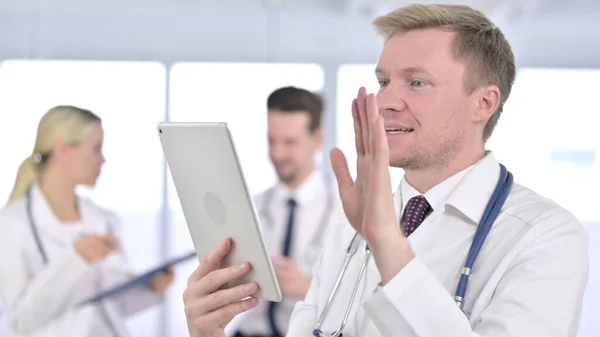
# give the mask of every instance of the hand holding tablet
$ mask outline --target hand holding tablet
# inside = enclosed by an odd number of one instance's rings
[[[185,311],[189,322],[194,328],[189,331],[202,332],[202,336],[219,336],[224,335],[224,328],[237,315],[255,307],[258,303],[258,299],[254,297],[259,289],[258,283],[252,281],[235,287],[222,289],[223,285],[235,283],[247,274],[252,267],[248,261],[224,268],[220,268],[223,259],[229,252],[232,246],[232,239],[227,239],[218,247],[204,258],[200,265],[188,279],[188,286],[184,294]]]

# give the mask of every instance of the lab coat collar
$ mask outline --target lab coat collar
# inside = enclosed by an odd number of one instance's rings
[[[36,183],[31,186],[30,194],[31,216],[34,219],[29,219],[29,222],[33,220],[38,231],[46,233],[54,242],[67,244],[67,237],[63,235],[62,226],[63,226],[52,210],[46,198],[42,192],[39,184]]]
[[[445,203],[446,206],[451,206],[463,214],[470,219],[473,225],[477,226],[496,187],[500,172],[499,164],[491,151],[488,151],[487,155],[477,163],[473,167],[470,171],[450,194]]]
[[[32,213],[37,229],[44,232],[52,238],[56,242],[60,242],[67,243],[69,238],[65,234],[65,226],[54,214],[38,183],[34,183],[31,188],[31,203]],[[77,225],[81,227],[82,232],[101,234],[107,232],[106,222],[107,220],[105,215],[99,213],[93,205],[84,198],[78,197],[78,205],[81,215],[81,219]]]

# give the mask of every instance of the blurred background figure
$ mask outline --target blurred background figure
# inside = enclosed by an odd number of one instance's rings
[[[107,161],[93,190],[80,186],[77,194],[118,213],[123,223],[119,243],[134,273],[139,273],[171,257],[188,252],[193,247],[156,131],[158,121],[228,122],[251,194],[257,195],[280,181],[268,153],[268,114],[264,101],[275,89],[291,86],[322,94],[328,104],[324,104],[322,157],[318,157],[319,170],[326,174],[330,171],[328,151],[338,145],[354,164],[354,135],[350,103],[361,85],[375,93],[380,87],[374,72],[383,41],[372,32],[371,21],[377,16],[414,1],[387,0],[183,1],[153,0],[145,1],[66,1],[1,0],[0,56],[0,207],[5,205],[12,190],[19,165],[34,146],[35,125],[50,107],[66,104],[85,107],[100,115],[107,135],[102,149]],[[596,129],[600,122],[597,87],[600,82],[600,2],[595,0],[448,0],[443,3],[461,3],[483,10],[502,29],[514,50],[517,66],[517,77],[500,123],[488,143],[499,161],[509,167],[516,181],[553,200],[574,214],[585,225],[590,237],[590,276],[585,298],[579,337],[600,336],[600,229],[600,209],[597,196],[600,189],[600,138]],[[127,317],[126,324],[134,337],[186,336],[187,332],[182,297],[188,276],[198,264],[192,262],[176,266],[175,277],[161,304]],[[392,169],[392,182],[394,189],[404,175],[401,169]],[[273,253],[281,255],[281,246]]]
[[[75,192],[78,185],[95,186],[105,160],[102,151],[104,133],[100,118],[90,111],[71,106],[58,106],[49,110],[40,121],[32,154],[22,162],[7,206],[0,212],[0,255],[3,261],[0,265],[0,296],[4,304],[9,337],[71,336],[75,337],[98,336],[130,336],[124,322],[125,317],[160,302],[161,296],[173,279],[172,271],[156,275],[150,283],[98,303],[77,306],[81,302],[103,290],[123,282],[132,276],[127,268],[120,246],[120,223],[115,215],[86,198],[79,197]]]
[[[312,268],[320,251],[321,241],[327,228],[343,214],[335,180],[317,167],[316,159],[322,148],[325,136],[321,124],[323,112],[323,101],[320,95],[301,88],[286,86],[273,91],[267,99],[268,137],[269,156],[278,178],[277,184],[256,196],[255,203],[269,250],[274,255],[273,263],[284,298],[281,303],[263,302],[237,322],[239,327],[235,337],[258,336],[282,336],[286,334],[290,317],[296,302],[304,298],[310,286]]]

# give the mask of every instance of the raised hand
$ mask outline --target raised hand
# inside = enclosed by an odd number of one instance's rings
[[[346,158],[339,149],[332,150],[331,155],[332,164],[338,183],[340,195],[347,218],[355,229],[364,237],[372,252],[378,269],[381,275],[381,281],[384,285],[392,279],[414,256],[407,239],[404,237],[397,219],[393,202],[389,169],[389,149],[383,119],[378,110],[376,99],[373,94],[366,95],[366,89],[360,88],[357,98],[353,102],[352,110],[354,123],[357,157],[357,177],[355,182],[350,175]]]
[[[86,234],[82,236],[74,242],[73,246],[75,251],[89,263],[97,262],[106,258],[111,253],[118,250],[118,245],[119,243],[117,238],[111,235]]]
[[[360,87],[357,98],[353,100],[352,111],[354,121],[355,141],[357,156],[357,176],[354,182],[349,172],[347,160],[341,150],[336,148],[331,151],[331,161],[338,183],[340,195],[347,218],[355,229],[369,242],[378,241],[383,237],[399,230],[392,198],[391,181],[389,170],[389,150],[382,116],[379,113],[375,95],[371,94],[367,95],[365,87]]]

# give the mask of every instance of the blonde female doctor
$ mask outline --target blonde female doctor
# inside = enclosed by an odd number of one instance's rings
[[[116,216],[85,198],[78,197],[75,191],[78,185],[94,186],[105,158],[102,153],[103,131],[100,118],[89,111],[69,106],[58,106],[48,111],[39,123],[33,154],[21,164],[9,202],[0,215],[0,295],[5,307],[9,337],[129,337],[125,324],[125,317],[159,302],[164,291],[173,280],[172,270],[158,275],[147,285],[100,302],[79,306],[80,302],[102,290],[125,281],[130,277],[119,247],[119,224]]]

